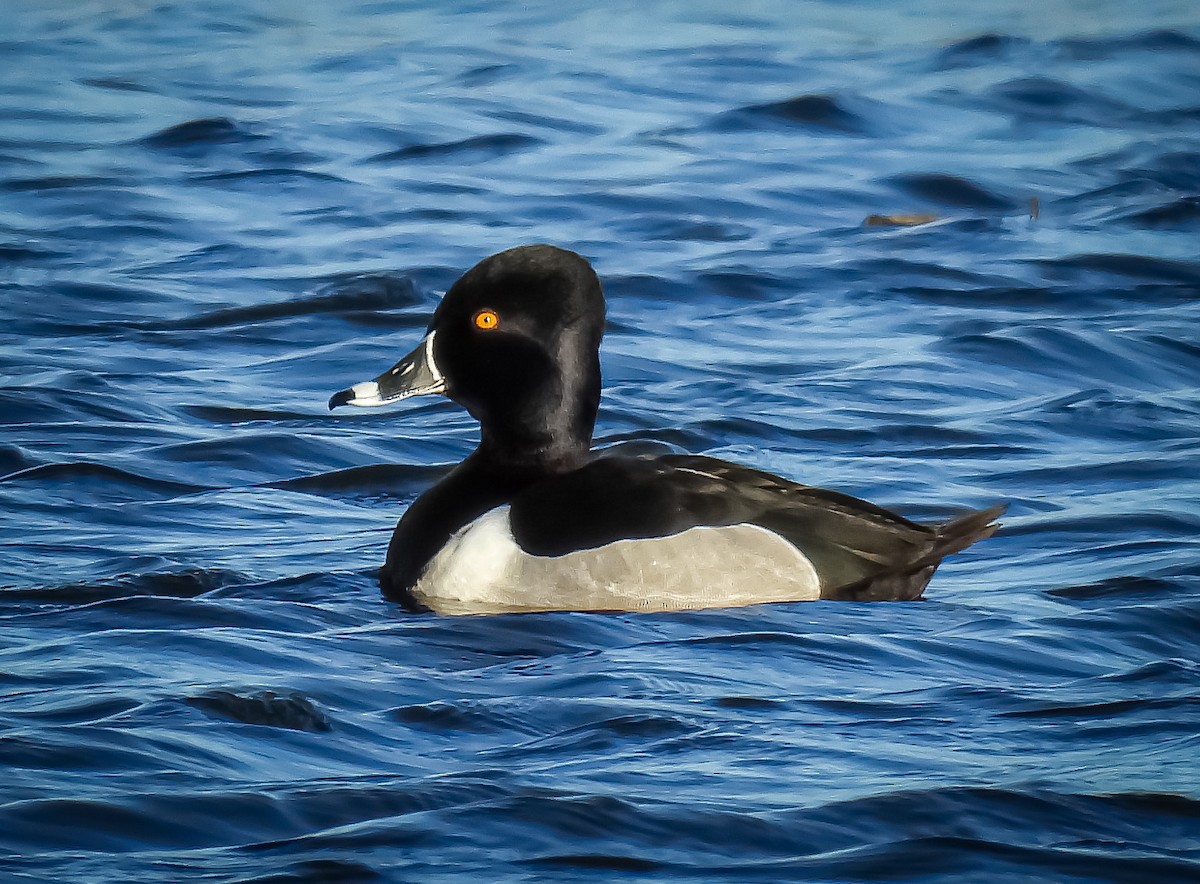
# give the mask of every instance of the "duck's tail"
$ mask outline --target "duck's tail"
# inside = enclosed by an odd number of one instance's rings
[[[996,520],[1005,512],[1007,505],[1002,503],[983,510],[973,511],[944,523],[935,526],[936,538],[934,547],[924,558],[931,561],[935,564],[946,556],[960,551],[978,541],[992,536],[1001,525]]]
[[[903,601],[919,599],[942,559],[994,534],[1000,525],[996,520],[1005,512],[1007,504],[998,504],[989,508],[971,512],[949,521],[931,526],[932,534],[929,547],[916,559],[867,577],[848,585],[822,592],[822,598],[851,601]]]

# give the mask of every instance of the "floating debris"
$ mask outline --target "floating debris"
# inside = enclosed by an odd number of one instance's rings
[[[932,222],[938,220],[938,216],[931,214],[901,214],[893,215],[871,214],[862,222],[867,226],[915,226]]]

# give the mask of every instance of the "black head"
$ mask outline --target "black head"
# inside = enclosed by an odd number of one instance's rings
[[[572,252],[545,244],[517,247],[489,257],[468,271],[451,287],[432,317],[425,340],[408,356],[378,378],[334,395],[329,404],[375,405],[424,393],[441,392],[465,407],[482,425],[481,451],[498,461],[573,465],[589,448],[600,396],[599,346],[604,324],[604,300],[600,282],[587,260]]]

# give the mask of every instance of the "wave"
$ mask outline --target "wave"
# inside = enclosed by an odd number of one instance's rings
[[[1057,41],[1056,46],[1071,58],[1083,60],[1096,60],[1119,56],[1123,57],[1132,52],[1177,53],[1188,55],[1200,54],[1200,39],[1181,30],[1170,28],[1157,28],[1130,34],[1120,34],[1112,36],[1091,38],[1074,38]]]
[[[1012,211],[1020,205],[1019,201],[996,193],[964,177],[939,173],[909,173],[890,177],[887,182],[893,184],[904,193],[944,205],[991,211]]]
[[[1135,210],[1118,216],[1119,219],[1138,226],[1153,228],[1170,228],[1187,229],[1200,225],[1200,197],[1181,197],[1144,209]]]
[[[1003,33],[989,32],[953,42],[939,51],[934,58],[932,67],[936,70],[949,70],[962,67],[984,66],[1007,60],[1027,50],[1032,42],[1027,38]]]
[[[708,126],[716,131],[752,130],[765,127],[792,126],[852,135],[870,135],[871,127],[865,118],[849,109],[845,100],[829,94],[805,94],[778,101],[745,106],[724,112],[712,120]]]
[[[195,181],[216,183],[245,182],[255,183],[260,182],[267,185],[275,185],[293,180],[312,181],[326,183],[348,184],[347,180],[336,175],[298,168],[280,167],[273,167],[214,173],[197,176]]]
[[[211,117],[194,119],[165,128],[141,139],[140,143],[148,147],[168,150],[184,148],[200,148],[227,144],[246,143],[260,140],[266,137],[226,117]]]
[[[255,691],[247,693],[228,690],[213,690],[203,694],[187,697],[185,702],[209,715],[248,724],[319,733],[332,730],[331,720],[311,699],[298,692],[279,694],[270,690]]]
[[[133,489],[143,492],[149,498],[166,498],[212,490],[216,486],[203,485],[149,477],[117,467],[91,462],[73,461],[42,464],[26,468],[0,477],[0,482],[39,482],[69,486],[74,490],[79,490],[82,484],[97,484],[101,486],[113,486],[127,491]]]
[[[481,158],[499,157],[541,146],[545,142],[535,137],[517,133],[498,133],[471,137],[455,141],[420,144],[415,144],[371,156],[366,161],[372,163],[390,163],[426,159],[461,158],[475,155]]]
[[[987,89],[984,100],[992,109],[1009,115],[1019,122],[1051,123],[1055,125],[1081,124],[1103,128],[1118,128],[1141,115],[1139,110],[1096,89],[1085,89],[1046,75],[1016,78]]]
[[[30,178],[10,178],[0,181],[0,189],[12,192],[42,192],[63,189],[104,188],[118,188],[124,183],[117,178],[89,175],[55,175]]]
[[[246,583],[249,579],[241,573],[223,569],[196,567],[170,571],[118,575],[107,579],[83,583],[74,583],[26,588],[0,588],[0,604],[31,602],[68,606],[90,605],[95,603],[135,598],[154,597],[182,599],[193,599],[222,588]]]
[[[366,466],[349,468],[266,483],[265,487],[324,494],[357,496],[366,495],[373,497],[409,498],[428,487],[446,474],[451,467],[435,465],[377,464]]]
[[[1084,274],[1095,273],[1148,280],[1154,282],[1200,284],[1200,261],[1165,258],[1147,255],[1114,253],[1085,253],[1053,258],[1027,259],[1041,268],[1047,275],[1068,276],[1078,278]],[[1188,297],[1186,291],[1179,294]]]
[[[151,330],[196,330],[232,327],[276,320],[333,313],[355,313],[402,309],[426,305],[426,297],[410,278],[375,273],[348,275],[326,286],[320,293],[287,300],[240,307],[229,307],[172,320],[142,320],[129,322],[130,327]]]
[[[1084,584],[1054,588],[1046,591],[1048,596],[1076,600],[1109,599],[1117,599],[1129,596],[1135,597],[1145,595],[1165,597],[1181,588],[1177,581],[1155,577],[1141,576],[1122,575]]]

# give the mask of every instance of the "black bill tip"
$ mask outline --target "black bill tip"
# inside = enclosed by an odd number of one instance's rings
[[[337,406],[345,405],[352,401],[356,396],[354,389],[346,389],[333,394],[328,401],[328,407],[332,412]]]

